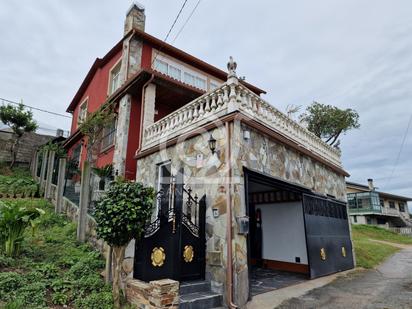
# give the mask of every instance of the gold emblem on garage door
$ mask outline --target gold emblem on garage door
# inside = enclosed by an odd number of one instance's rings
[[[321,260],[325,261],[327,257],[326,254],[326,250],[323,248],[321,248],[320,251],[320,256]]]
[[[152,265],[156,267],[160,267],[164,264],[165,258],[166,256],[163,248],[161,247],[156,247],[154,248],[153,248],[151,256]]]
[[[341,253],[343,257],[346,257],[347,253],[346,255],[346,251],[345,247],[342,247],[341,249]]]
[[[188,263],[193,261],[194,255],[194,251],[192,246],[190,245],[186,245],[184,248],[183,255],[184,261]]]

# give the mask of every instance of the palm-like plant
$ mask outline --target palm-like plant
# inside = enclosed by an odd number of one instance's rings
[[[44,214],[44,210],[38,208],[27,206],[18,206],[17,204],[9,202],[0,202],[0,249],[8,256],[16,256],[19,252],[21,243],[23,239],[25,229],[29,226],[33,228],[37,222],[35,219]]]

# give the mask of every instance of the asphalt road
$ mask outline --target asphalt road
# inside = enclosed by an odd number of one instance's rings
[[[277,308],[286,309],[308,309],[329,308],[338,309],[342,308],[349,309],[353,308],[366,309],[376,308],[383,309],[412,309],[412,247],[401,251],[395,254],[377,268],[373,270],[368,270],[352,273],[345,277],[337,279],[331,283],[321,288],[318,288],[300,297],[291,299],[283,303]]]

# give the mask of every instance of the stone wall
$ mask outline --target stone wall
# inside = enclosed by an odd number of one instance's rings
[[[24,165],[29,165],[34,155],[35,151],[39,146],[45,144],[54,137],[52,136],[42,135],[34,133],[25,133],[22,137],[20,141],[17,157],[17,164]],[[11,162],[12,158],[11,149],[14,142],[13,134],[9,131],[4,130],[0,130],[0,162]]]
[[[234,283],[234,298],[237,305],[244,305],[247,301],[249,288],[248,281],[247,250],[247,237],[236,233],[238,229],[236,218],[246,215],[244,176],[243,166],[251,169],[307,187],[319,193],[332,195],[342,200],[346,198],[344,176],[336,173],[331,169],[320,163],[243,124],[237,120],[231,123],[231,157],[232,175],[230,179],[232,196],[232,220],[233,232],[232,236]],[[191,186],[194,192],[201,196],[206,193],[206,236],[207,240],[206,267],[206,277],[211,281],[212,289],[216,292],[225,292],[227,259],[226,226],[227,219],[226,186],[227,165],[225,161],[226,141],[226,130],[224,125],[210,131],[186,140],[181,140],[176,144],[169,147],[160,147],[159,151],[142,158],[138,159],[136,180],[152,186],[156,185],[157,171],[157,165],[170,159],[174,175],[182,166],[184,170],[184,183]],[[211,133],[216,140],[216,154],[212,156],[208,143]],[[244,130],[250,131],[250,139],[244,140],[243,135]],[[215,207],[219,210],[219,216],[215,219],[212,212]]]

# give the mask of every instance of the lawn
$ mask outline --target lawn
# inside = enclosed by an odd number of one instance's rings
[[[15,203],[17,207],[27,205],[31,205],[44,210],[45,214],[38,219],[38,226],[33,230],[29,227],[25,233],[20,252],[17,257],[11,258],[0,253],[0,308],[16,309],[21,308],[85,308],[104,309],[112,308],[112,299],[111,288],[105,284],[100,274],[104,266],[104,262],[100,254],[89,246],[76,242],[76,227],[63,216],[54,214],[52,205],[47,201],[40,199],[18,199],[6,200],[2,199],[3,203]]]
[[[407,236],[400,235],[398,234],[379,227],[367,225],[352,225],[352,235],[354,243],[357,265],[357,266],[367,268],[373,268],[386,259],[391,255],[400,250],[400,249],[388,244],[384,244],[371,241],[371,239],[380,240],[400,244],[412,244],[412,238]]]

